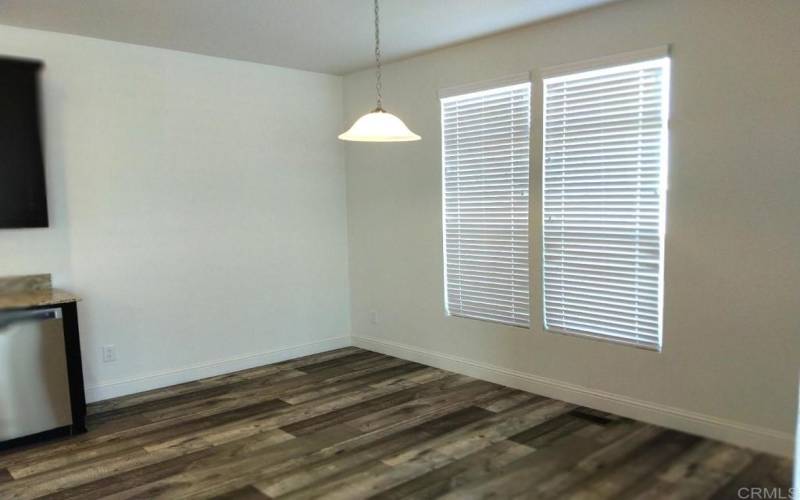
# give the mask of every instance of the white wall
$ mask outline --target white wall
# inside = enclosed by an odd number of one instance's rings
[[[784,453],[791,449],[796,409],[796,369],[800,355],[800,189],[800,112],[798,108],[800,33],[800,2],[793,0],[630,0],[388,65],[384,68],[384,104],[424,138],[421,142],[395,145],[349,144],[347,178],[353,335],[359,345],[452,368],[651,421]],[[665,275],[664,349],[662,353],[542,332],[540,269],[533,265],[531,279],[533,326],[531,331],[445,316],[443,303],[439,89],[570,62],[668,44],[672,44],[672,114]],[[345,114],[351,120],[373,107],[373,70],[368,70],[345,77]],[[533,230],[531,263],[540,261],[539,231]],[[532,220],[539,220],[538,197],[532,201]],[[541,178],[540,165],[533,163],[531,179]],[[378,324],[370,322],[370,311],[378,312]]]
[[[0,275],[51,272],[56,284],[84,297],[79,309],[88,398],[103,398],[346,344],[349,331],[344,150],[336,139],[342,121],[342,78],[332,76],[46,32],[0,27],[0,53],[44,60],[43,88],[50,229],[0,230]],[[119,359],[114,363],[101,363],[101,345],[115,344]]]

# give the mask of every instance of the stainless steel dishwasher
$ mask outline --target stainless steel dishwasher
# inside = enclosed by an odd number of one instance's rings
[[[46,309],[7,311],[0,312],[0,442],[72,425],[71,405],[61,308]]]

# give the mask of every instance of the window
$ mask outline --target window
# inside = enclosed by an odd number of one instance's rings
[[[640,62],[544,78],[543,263],[545,327],[550,330],[594,337],[655,349],[661,348],[664,233],[666,184],[669,59],[664,56]]]
[[[443,140],[443,199],[446,306],[448,314],[524,327],[529,327],[529,248],[528,215],[530,114],[530,83],[526,75],[524,82],[481,91],[445,96],[441,99]]]

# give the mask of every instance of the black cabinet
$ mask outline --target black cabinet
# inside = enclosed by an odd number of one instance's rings
[[[40,121],[39,74],[42,64],[34,61],[0,58],[0,228],[47,227],[48,223],[41,127]]]

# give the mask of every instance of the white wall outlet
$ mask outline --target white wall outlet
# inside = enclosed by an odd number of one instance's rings
[[[376,325],[378,324],[378,313],[375,311],[371,311],[369,315],[370,321],[371,324]]]
[[[105,345],[102,349],[102,356],[103,362],[107,363],[109,362],[113,362],[117,360],[117,354],[116,350],[115,345]]]

